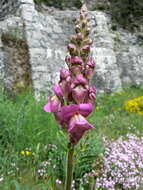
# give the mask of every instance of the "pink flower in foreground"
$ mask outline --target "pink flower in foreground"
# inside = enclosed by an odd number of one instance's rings
[[[70,142],[74,144],[78,142],[83,135],[87,130],[94,129],[94,128],[83,116],[79,114],[75,114],[70,120],[68,128],[68,131],[70,135]]]
[[[44,107],[45,112],[52,112],[58,122],[62,128],[66,129],[67,133],[69,134],[71,143],[77,143],[86,131],[94,128],[85,118],[93,111],[93,107],[95,103],[96,99],[96,88],[89,85],[89,81],[92,77],[94,72],[95,63],[92,57],[89,56],[92,42],[93,42],[89,37],[90,28],[89,23],[89,19],[87,15],[87,9],[84,4],[81,9],[79,19],[77,19],[75,29],[75,34],[71,36],[69,45],[67,47],[69,54],[65,59],[66,64],[67,62],[68,69],[61,69],[60,74],[60,79],[57,86],[56,84],[53,89],[55,96],[51,97],[48,103]]]

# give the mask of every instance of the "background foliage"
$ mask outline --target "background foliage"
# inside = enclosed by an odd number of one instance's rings
[[[72,1],[66,0],[34,0],[36,4],[39,4],[44,3],[48,6],[50,6],[61,9],[74,7],[79,8],[81,7],[81,1],[79,0],[70,0]]]
[[[111,14],[114,21],[117,21],[122,27],[127,29],[132,30],[138,29],[143,20],[143,0],[98,0],[97,2],[96,0],[91,9],[92,10],[98,10],[105,11]],[[36,4],[39,4],[44,3],[48,6],[52,6],[56,8],[62,9],[74,7],[79,8],[81,7],[81,0],[70,0],[72,1],[64,0],[34,0]]]

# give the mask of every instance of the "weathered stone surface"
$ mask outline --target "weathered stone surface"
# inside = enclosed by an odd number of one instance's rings
[[[34,5],[33,0],[17,0],[20,4],[19,9],[19,16],[14,16],[10,18],[3,19],[0,23],[0,35],[3,33],[13,31],[19,31],[18,35],[22,36],[26,39],[28,46],[28,52],[29,62],[31,66],[31,76],[35,93],[38,97],[39,92],[50,92],[51,86],[59,81],[59,69],[66,67],[64,60],[65,56],[67,53],[66,46],[69,41],[69,36],[74,33],[74,22],[80,11],[50,11],[48,10],[43,13],[37,12]],[[96,63],[96,71],[91,83],[96,85],[99,92],[112,92],[120,90],[122,86],[131,83],[139,85],[143,83],[143,53],[143,41],[141,41],[142,37],[137,33],[134,34],[119,28],[119,31],[112,31],[112,23],[108,14],[98,11],[89,12],[91,16],[92,32],[91,37],[94,42],[92,48],[92,53]],[[0,61],[0,73],[4,73],[5,64],[8,64],[4,60],[3,44],[1,42],[0,53],[1,56]],[[89,3],[90,6],[97,2],[96,0],[91,0]],[[7,7],[12,5],[8,3]],[[8,82],[9,84],[10,80],[7,77]],[[4,54],[7,58],[9,55]],[[22,72],[20,69],[18,72]]]
[[[4,46],[4,85],[7,90],[12,92],[13,96],[16,93],[18,93],[24,90],[31,85],[31,68],[29,63],[28,48],[28,47],[24,39],[18,38],[20,39],[16,39],[8,33],[6,33],[2,35],[2,39]]]

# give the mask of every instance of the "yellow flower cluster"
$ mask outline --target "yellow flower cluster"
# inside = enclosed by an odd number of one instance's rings
[[[29,151],[21,151],[21,155],[24,156],[35,155],[35,154]]]
[[[124,106],[126,110],[131,112],[135,112],[141,115],[143,115],[143,96],[142,96],[135,98],[127,101]]]

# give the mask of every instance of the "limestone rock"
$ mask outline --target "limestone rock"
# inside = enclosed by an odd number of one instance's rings
[[[31,77],[36,96],[41,92],[45,92],[47,93],[51,91],[51,86],[59,81],[59,69],[66,67],[64,60],[67,53],[66,46],[69,41],[69,36],[74,33],[74,24],[75,18],[79,15],[79,11],[68,11],[70,10],[62,11],[46,11],[43,13],[37,11],[32,0],[17,0],[14,5],[9,3],[13,1],[8,0],[4,7],[0,8],[0,18],[3,18],[0,22],[0,37],[3,33],[10,32],[19,36],[19,35],[24,37],[28,46],[27,55],[28,53],[28,59],[31,69]],[[97,90],[100,92],[112,92],[120,90],[123,86],[131,83],[137,85],[143,84],[143,47],[142,36],[137,32],[133,34],[118,27],[117,31],[112,31],[112,23],[110,16],[100,11],[90,12],[92,28],[91,38],[93,39],[92,53],[96,63],[96,71],[92,81],[92,84],[97,86]],[[4,51],[4,44],[0,42],[0,78],[9,77],[5,68],[11,65],[8,61],[9,54]],[[5,17],[4,10],[7,10],[10,15],[11,13],[12,6],[17,7],[19,15],[13,15],[9,18]],[[93,6],[93,3],[97,3],[97,0],[91,0],[88,4]],[[10,83],[11,79],[7,81]]]

